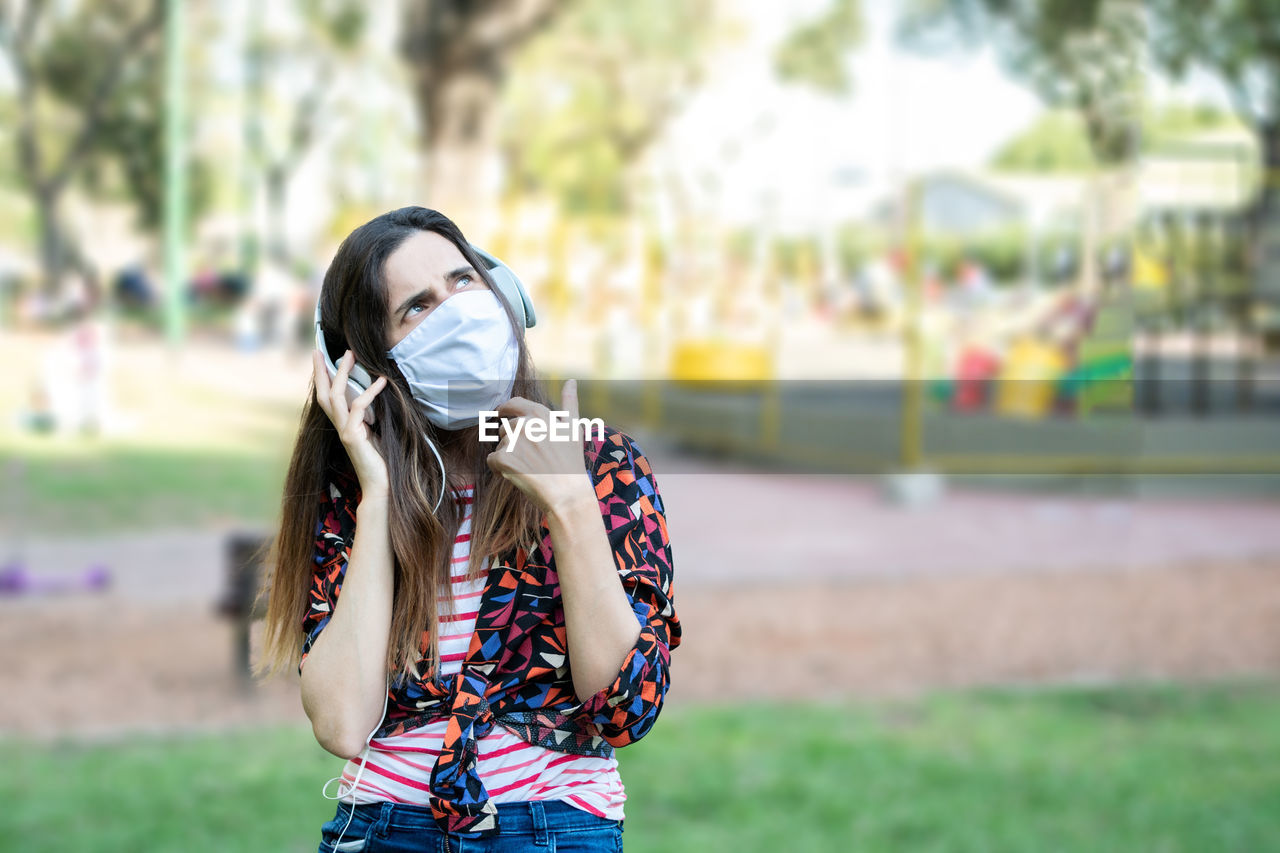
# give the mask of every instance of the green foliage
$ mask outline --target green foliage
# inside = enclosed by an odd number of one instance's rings
[[[984,233],[963,237],[935,235],[922,235],[918,248],[922,259],[933,263],[939,275],[946,279],[953,279],[957,274],[961,263],[968,259],[981,264],[995,282],[1005,283],[1017,280],[1025,273],[1029,239],[1025,229],[1015,226],[993,229]]]
[[[1159,110],[1149,111],[1144,122],[1143,137],[1143,150],[1150,150],[1166,142],[1205,132],[1241,127],[1240,121],[1228,113],[1211,104],[1171,104]]]
[[[932,264],[939,274],[947,278],[953,278],[965,258],[980,263],[998,284],[1016,281],[1027,272],[1027,256],[1030,250],[1028,233],[1020,226],[1010,226],[964,237],[924,234],[919,238],[918,249],[923,260]],[[882,229],[851,221],[838,228],[835,235],[837,268],[842,276],[852,275],[863,265],[889,251],[893,243],[891,235]],[[812,268],[806,269],[806,261],[816,264],[820,249],[818,240],[812,236],[774,237],[771,251],[777,274],[791,280],[817,271]],[[760,238],[752,229],[740,229],[731,235],[728,248],[730,254],[737,262],[752,263],[756,256],[756,243]],[[1051,245],[1047,240],[1079,239],[1060,235],[1046,240],[1041,252]]]
[[[993,168],[1004,171],[1075,174],[1087,172],[1094,164],[1094,157],[1088,141],[1088,129],[1079,113],[1069,110],[1050,110],[1041,115],[1027,128],[1002,146],[992,159]],[[1159,109],[1151,108],[1144,111],[1140,149],[1150,151],[1177,139],[1203,132],[1240,126],[1232,116],[1211,105],[1186,105],[1172,104]]]
[[[832,0],[828,9],[817,18],[801,25],[779,43],[774,52],[774,68],[780,79],[789,82],[809,85],[820,91],[836,95],[847,94],[853,86],[846,64],[848,51],[862,41],[864,33],[858,0]]]
[[[1151,44],[1151,54],[1157,66],[1179,78],[1194,68],[1205,70],[1222,81],[1231,95],[1239,118],[1251,125],[1280,123],[1280,3],[1275,0],[1231,0],[1209,3],[1198,0],[1148,0],[1147,5],[1154,28]]]
[[[503,152],[509,167],[511,189],[550,193],[569,213],[617,213],[628,205],[629,170],[686,100],[703,73],[701,64],[714,30],[713,5],[707,0],[658,0],[643,4],[616,3],[609,0],[583,0],[571,6],[517,58],[504,94]]]
[[[351,54],[360,46],[368,30],[370,16],[369,11],[359,0],[299,0],[299,10],[311,31],[320,36],[340,53]]]
[[[875,257],[882,254],[888,250],[890,242],[887,234],[881,229],[874,228],[853,220],[840,226],[836,229],[836,252],[839,266],[843,273],[850,274]]]
[[[1088,171],[1094,162],[1083,123],[1078,113],[1066,110],[1051,110],[1037,118],[1032,125],[1003,145],[993,158],[992,165],[997,170],[1045,173],[1078,173]]]
[[[141,229],[152,230],[160,226],[163,195],[163,67],[158,15],[140,38],[139,24],[147,20],[155,4],[141,0],[102,0],[98,1],[35,6],[37,22],[32,39],[7,47],[10,54],[20,53],[33,94],[32,122],[41,171],[32,173],[20,162],[17,131],[7,135],[0,153],[6,161],[0,169],[5,181],[32,193],[39,184],[61,188],[74,183],[94,198],[133,204]],[[196,218],[210,206],[213,179],[212,168],[203,158],[189,152],[189,209]],[[22,118],[19,102],[5,101],[3,113],[8,127],[17,128]],[[202,61],[204,46],[196,39],[190,50],[194,66]]]
[[[1011,75],[1026,82],[1050,108],[1070,108],[1080,114],[1093,155],[1102,164],[1124,163],[1138,153],[1143,68],[1141,62],[1145,36],[1145,17],[1139,0],[915,0],[901,20],[898,34],[905,45],[920,50],[971,49],[987,43],[993,46],[1002,65]]]

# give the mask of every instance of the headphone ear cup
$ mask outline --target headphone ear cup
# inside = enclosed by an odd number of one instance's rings
[[[359,395],[371,385],[373,381],[365,368],[356,361],[349,372],[345,396],[349,407]],[[320,301],[317,299],[314,315],[314,322],[316,337],[316,346],[322,354],[330,380],[336,378],[337,368],[332,359],[325,338],[321,322]],[[364,420],[367,424],[375,423],[375,416],[372,406],[365,409]]]
[[[486,270],[506,300],[521,317],[525,328],[533,327],[537,321],[532,301],[520,280],[510,268],[494,256],[472,243],[471,248],[477,253],[486,266]]]
[[[373,381],[367,371],[357,362],[352,367],[348,375],[346,391],[346,396],[349,407],[353,404],[356,398],[371,386]],[[370,405],[364,411],[364,420],[368,425],[375,422],[374,406]]]
[[[373,380],[367,370],[357,362],[352,367],[348,375],[348,382],[354,384],[362,392],[372,385]]]

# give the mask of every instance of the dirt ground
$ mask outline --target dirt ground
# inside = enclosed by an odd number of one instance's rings
[[[797,698],[910,695],[925,689],[999,683],[1104,682],[1149,678],[1191,680],[1280,673],[1280,561],[1260,560],[1151,569],[1046,573],[801,581],[795,584],[692,584],[675,591],[684,640],[673,652],[669,706],[746,697]],[[0,602],[0,685],[0,734],[40,740],[67,736],[97,740],[142,731],[169,731],[303,720],[296,675],[242,688],[232,667],[232,629],[208,607],[128,601],[114,596]]]

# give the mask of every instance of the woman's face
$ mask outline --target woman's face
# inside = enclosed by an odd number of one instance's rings
[[[456,293],[472,290],[489,290],[488,286],[455,245],[445,237],[430,231],[417,231],[403,241],[387,259],[384,270],[388,291],[386,345],[390,350],[447,298]]]

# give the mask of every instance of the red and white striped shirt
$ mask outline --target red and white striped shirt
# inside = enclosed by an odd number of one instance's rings
[[[615,820],[623,820],[626,796],[615,757],[605,758],[564,753],[527,742],[497,723],[478,744],[477,770],[494,803],[558,799],[598,816]],[[446,716],[393,737],[370,740],[365,769],[357,790],[341,798],[343,802],[369,803],[383,801],[429,806],[429,780],[449,723]],[[447,600],[441,595],[440,671],[444,677],[458,672],[469,648],[485,581],[484,576],[464,581],[469,557],[473,486],[454,491],[455,499],[465,505],[464,517],[454,543],[452,563],[457,573],[451,579],[457,611],[446,613]],[[343,769],[341,789],[349,790],[361,765],[359,758],[349,761]]]

